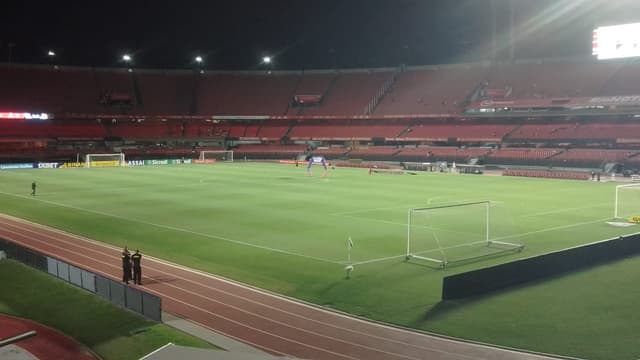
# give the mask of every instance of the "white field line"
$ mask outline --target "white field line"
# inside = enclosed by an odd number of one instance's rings
[[[146,291],[179,303],[205,313],[207,313],[215,317],[219,317],[232,322],[236,323],[241,326],[253,329],[267,334],[271,333],[266,332],[224,317],[207,310],[170,296],[156,290],[146,287],[145,290]],[[219,330],[209,328],[213,331],[218,332],[229,337],[249,344],[256,347],[265,349],[283,355],[288,355],[279,351],[241,339],[237,337]],[[56,253],[55,257],[70,264],[76,263],[65,256]],[[113,275],[96,269],[90,269],[95,273],[100,274],[105,277],[109,278],[113,278]],[[120,268],[110,263],[106,263],[99,260],[94,260],[95,262],[104,264],[105,265],[120,270]],[[4,230],[15,235],[22,235],[24,234],[8,230]],[[48,246],[56,247],[65,250],[69,250],[50,244],[47,243]],[[210,328],[204,324],[199,324],[206,327]],[[39,240],[35,239],[33,240],[37,241]],[[275,335],[273,336],[280,337]]]
[[[328,214],[334,216],[348,215],[355,214],[371,212],[383,210],[402,209],[408,210],[422,207],[426,207],[422,204],[417,205],[401,205],[385,207],[363,209],[351,211],[342,211]],[[475,200],[457,200],[452,202],[448,201],[444,202],[437,202],[433,204],[456,204],[470,202],[478,201],[477,199]],[[427,205],[432,204],[432,200],[438,199],[440,198],[445,199],[447,198],[443,196],[440,196],[427,199]],[[501,204],[501,201],[489,201],[492,203],[496,203]]]
[[[334,310],[330,310],[298,299],[294,299],[289,297],[245,284],[216,275],[150,256],[145,257],[157,262],[183,271],[196,274],[252,291],[273,297],[286,302],[311,309],[328,314],[344,318],[366,324],[409,335],[428,338],[432,341],[437,341],[451,343],[459,345],[462,343],[472,347],[477,347],[495,350],[495,345],[486,343],[476,342],[433,334],[413,329],[409,329],[398,326],[393,326],[378,322],[374,322],[357,317]],[[5,217],[20,222],[77,239],[83,242],[94,244],[105,248],[112,249],[119,252],[121,248],[95,240],[90,239],[47,226],[31,222],[23,219],[0,213],[0,217]],[[246,341],[248,344],[284,355],[280,352]],[[502,350],[512,353],[521,353],[520,349],[504,348]],[[239,341],[245,341],[234,336],[218,331],[219,332]],[[437,349],[429,347],[424,348],[438,351],[442,351]],[[200,324],[214,331],[217,331],[206,325]],[[178,300],[177,301],[192,307],[193,306]],[[476,360],[485,360],[487,359],[476,358]],[[108,277],[110,274],[101,273]],[[156,294],[160,295],[157,291]]]
[[[238,240],[220,236],[198,232],[186,229],[160,224],[145,221],[136,219],[103,212],[95,210],[82,208],[66,204],[41,199],[31,196],[19,195],[3,192],[0,191],[0,194],[16,197],[35,200],[57,206],[99,215],[103,216],[131,222],[138,223],[179,232],[220,240],[232,243],[284,254],[328,263],[341,265],[342,263],[338,261],[307,255],[292,252],[285,250],[250,243]]]
[[[363,221],[370,221],[387,224],[406,227],[408,223],[402,223],[376,219],[348,215],[344,215],[328,214],[331,216],[335,216],[348,218],[357,219]]]
[[[516,238],[530,235],[552,231],[565,229],[602,222],[610,219],[611,218],[604,218],[591,221],[559,226],[548,228],[516,234],[489,239],[492,240],[503,240]],[[390,260],[402,258],[406,257],[406,253],[401,255],[398,255],[366,260],[364,261],[354,263],[353,265],[359,265]]]
[[[411,207],[407,207],[406,205],[400,205],[396,206],[385,207],[375,208],[363,209],[351,211],[343,211],[339,212],[331,213],[328,215],[335,216],[340,216],[354,214],[371,212],[383,210],[402,209],[404,209],[408,211]]]
[[[283,322],[254,312],[248,311],[237,306],[208,297],[194,291],[190,290],[168,283],[164,283],[164,285],[181,291],[197,298],[222,305],[248,315],[265,320],[268,322],[273,323],[302,332],[341,343],[358,347],[368,350],[394,356],[409,359],[421,360],[420,359],[400,354],[394,353],[360,344],[348,342],[344,340],[335,337],[319,334],[309,330],[288,324]],[[196,284],[206,288],[207,287],[176,275],[155,269],[156,272],[178,278],[182,280]],[[45,242],[35,238],[33,240],[65,251],[65,248]],[[113,268],[118,267],[104,261],[94,260],[94,261]],[[238,323],[236,321],[226,317],[219,315],[221,318]],[[257,328],[246,326],[258,331],[265,332]],[[11,233],[19,234],[11,230],[6,230]],[[289,341],[296,342],[295,340],[289,339]],[[219,290],[211,288],[212,290],[219,291]],[[310,344],[305,346],[313,347]],[[118,260],[114,256],[114,261]],[[236,294],[232,296],[238,297]],[[270,334],[277,336],[271,332]],[[326,352],[332,353],[330,350]],[[222,291],[220,292],[227,293]]]
[[[556,210],[527,214],[521,216],[515,217],[518,218],[525,218],[534,217],[553,214],[566,212],[570,212],[574,211],[587,209],[592,208],[608,206],[612,206],[611,205],[610,203],[600,203],[593,205],[581,207],[567,208],[565,208]]]
[[[605,218],[595,220],[577,223],[566,225],[559,226],[538,230],[526,232],[518,234],[504,236],[491,239],[492,240],[500,240],[511,239],[519,237],[542,233],[550,231],[561,230],[569,228],[592,224],[606,221],[612,219],[609,217]]]
[[[139,359],[140,360],[144,360],[148,358],[170,346],[173,346],[173,343],[170,342],[156,349],[144,356]]]
[[[335,216],[356,219],[364,221],[368,221],[381,223],[399,226],[407,227],[407,223],[402,223],[370,218],[354,216],[346,215],[339,215],[329,214]],[[474,235],[473,233],[460,231],[455,231],[455,230],[438,227],[422,225],[414,225],[411,227],[426,229],[435,230],[450,233],[466,235]]]
[[[295,317],[326,326],[357,334],[382,340],[410,347],[452,355],[473,358],[462,354],[453,353],[430,347],[422,346],[382,337],[354,330],[304,316],[261,303],[261,302],[232,293],[185,278],[174,273],[169,273],[149,265],[145,267],[164,275],[168,275],[197,286],[225,294],[237,298]],[[236,306],[207,297],[193,291],[185,289],[175,285],[167,283],[165,285],[193,295],[200,298],[227,306],[244,313],[304,332],[371,350],[401,357],[413,359],[414,358],[395,353],[390,353],[385,351],[354,343],[349,343],[340,339],[324,335],[314,333],[308,330],[296,327],[243,309]],[[84,246],[76,242],[72,242],[47,234],[41,233],[12,224],[4,224],[10,227],[14,227],[20,230],[53,239],[65,244],[104,256],[104,254],[92,248]],[[46,230],[53,230],[52,232],[70,236],[84,242],[100,245],[111,250],[120,251],[118,248],[83,238],[72,234],[68,234],[44,227]],[[198,275],[207,275],[206,277],[225,282],[238,286],[237,283],[225,281],[215,276],[179,266],[176,267]],[[70,251],[69,247],[62,247],[39,239],[34,237],[32,240],[38,242],[57,248],[64,251]],[[153,257],[145,256],[156,262],[173,267],[174,265]],[[96,260],[96,262],[112,268],[119,269],[119,267],[107,262]],[[252,288],[240,285],[241,287],[271,296],[274,295],[261,291],[257,291]],[[21,233],[13,230],[5,229],[5,231],[17,235],[22,235]],[[71,262],[62,256],[56,256],[68,262]],[[111,256],[116,261],[120,261],[116,256]],[[338,313],[331,313],[335,315],[343,315]],[[315,306],[311,308],[318,310]],[[425,334],[415,333],[419,335]]]

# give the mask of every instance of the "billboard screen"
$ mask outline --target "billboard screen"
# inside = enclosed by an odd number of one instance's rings
[[[609,59],[636,57],[640,56],[640,23],[633,23],[620,25],[599,27],[593,31],[593,40],[592,45],[593,55],[596,55],[600,60]]]

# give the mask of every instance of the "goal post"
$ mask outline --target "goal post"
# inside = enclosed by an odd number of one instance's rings
[[[627,221],[636,223],[640,221],[640,184],[627,184],[616,186],[614,209],[614,219],[623,219]]]
[[[234,155],[232,150],[201,150],[199,156],[199,160],[204,162],[208,160],[213,161],[234,162]]]
[[[85,162],[84,166],[87,168],[98,167],[121,167],[126,165],[125,157],[125,153],[104,153],[102,154],[99,153],[95,154],[85,154]]]
[[[521,244],[495,240],[491,235],[492,223],[501,219],[492,219],[492,203],[488,201],[470,202],[421,208],[409,209],[407,223],[407,243],[406,260],[414,259],[427,262],[443,268],[450,264],[470,261],[484,257],[497,255],[505,252],[520,251],[525,247]]]

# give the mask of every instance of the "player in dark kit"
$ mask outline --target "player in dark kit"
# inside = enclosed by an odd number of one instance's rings
[[[137,248],[135,252],[131,257],[131,259],[133,263],[133,279],[135,284],[140,285],[141,285],[141,259],[142,255],[140,253],[138,249]]]
[[[121,256],[122,261],[123,279],[122,281],[128,284],[130,279],[131,279],[131,257],[129,252],[126,247],[122,253],[122,258]]]
[[[37,186],[35,181],[33,181],[31,185],[32,190],[31,195],[34,196],[36,195],[36,186]]]

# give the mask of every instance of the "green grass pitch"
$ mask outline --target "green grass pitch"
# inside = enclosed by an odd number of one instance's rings
[[[312,177],[306,176],[304,167],[259,163],[221,163],[206,165],[79,169],[15,170],[0,172],[0,200],[4,212],[119,246],[141,249],[144,253],[197,268],[288,295],[369,318],[465,338],[602,360],[598,351],[602,347],[624,348],[612,329],[622,325],[625,332],[640,333],[640,321],[629,322],[630,309],[615,305],[631,293],[620,287],[621,295],[602,303],[600,296],[576,298],[588,313],[575,315],[576,304],[564,301],[577,289],[597,291],[593,284],[578,277],[566,277],[541,284],[463,302],[439,303],[442,276],[634,232],[635,228],[614,228],[604,223],[613,217],[615,183],[428,173],[409,175],[368,175],[366,169],[336,168],[324,179],[317,170]],[[419,262],[405,262],[408,209],[482,200],[492,200],[490,237],[526,245],[524,251],[439,270]],[[461,237],[483,237],[477,211],[456,213],[454,225],[437,235],[439,240],[452,245]],[[352,259],[356,266],[349,280],[345,276],[348,237],[353,238]],[[544,289],[559,281],[569,281],[569,285],[554,287],[557,298]],[[425,251],[433,248],[433,240],[415,243]],[[38,181],[38,196],[30,197],[30,183]],[[579,318],[580,330],[571,326]],[[551,306],[549,316],[540,315]],[[624,266],[621,262],[606,267]],[[514,337],[513,326],[520,329]],[[600,326],[611,318],[613,323]]]

